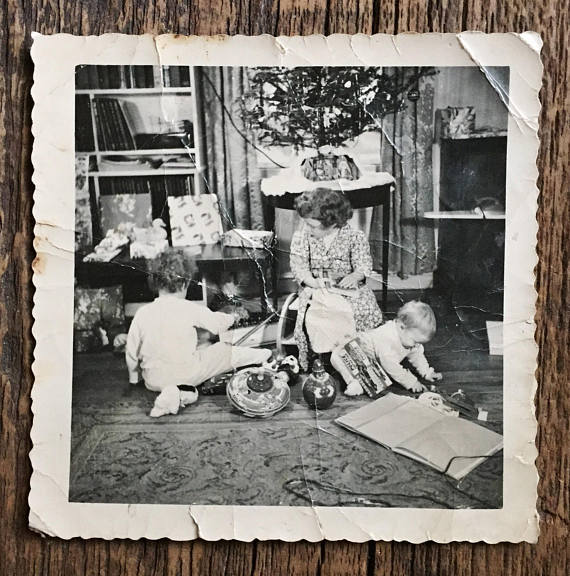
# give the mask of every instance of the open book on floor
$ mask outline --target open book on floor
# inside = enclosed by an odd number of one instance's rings
[[[459,480],[487,458],[503,448],[503,436],[468,420],[443,414],[413,398],[388,393],[384,396],[365,406],[335,420],[337,424],[374,441],[398,453],[428,465]]]

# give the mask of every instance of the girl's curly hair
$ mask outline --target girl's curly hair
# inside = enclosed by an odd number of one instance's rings
[[[183,290],[190,282],[196,271],[196,266],[194,260],[185,255],[183,251],[170,249],[163,252],[156,257],[148,262],[151,286],[155,292],[162,290],[173,293]]]
[[[310,218],[318,220],[327,228],[333,226],[343,227],[352,216],[353,210],[349,201],[343,193],[338,191],[324,188],[318,188],[313,191],[307,191],[303,193],[295,201],[295,207],[299,215],[303,218]]]

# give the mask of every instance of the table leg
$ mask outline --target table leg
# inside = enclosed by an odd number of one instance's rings
[[[382,205],[383,227],[382,263],[382,309],[385,313],[387,306],[388,282],[389,260],[390,230],[390,213],[391,191],[389,190]]]
[[[278,246],[276,241],[272,247],[271,270],[271,276],[273,295],[273,305],[274,311],[278,311],[278,281],[279,265],[279,261],[277,257],[277,252]]]
[[[278,240],[275,233],[276,210],[274,198],[269,198],[264,196],[263,198],[265,214],[265,229],[274,232],[275,238],[271,250],[272,252],[271,263],[269,267],[271,275],[272,300],[274,312],[278,309],[278,280],[279,262],[277,257],[278,251]]]

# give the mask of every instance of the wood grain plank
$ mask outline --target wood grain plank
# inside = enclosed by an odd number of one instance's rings
[[[255,568],[251,576],[262,576],[268,574],[279,576],[311,576],[319,573],[322,562],[322,555],[323,549],[321,543],[298,542],[294,543],[274,542],[258,542],[255,557]]]
[[[0,55],[4,73],[0,75],[0,135],[4,145],[0,151],[0,331],[2,375],[0,445],[0,574],[100,574],[104,575],[149,574],[257,574],[403,574],[566,574],[569,497],[568,415],[568,199],[568,53],[565,45],[568,29],[568,4],[554,0],[500,2],[496,0],[421,1],[403,0],[388,2],[348,0],[243,0],[239,2],[111,0],[9,0],[0,4]],[[32,193],[30,152],[32,143],[30,127],[32,67],[29,56],[30,32],[92,34],[108,32],[287,34],[423,31],[455,31],[474,28],[488,32],[538,30],[544,37],[543,61],[545,68],[539,161],[541,197],[537,215],[540,225],[536,287],[539,291],[536,338],[540,346],[537,401],[540,484],[538,495],[543,527],[538,545],[433,544],[379,543],[370,546],[345,543],[217,543],[119,542],[43,539],[26,529],[29,474],[31,364],[33,345],[31,334]]]

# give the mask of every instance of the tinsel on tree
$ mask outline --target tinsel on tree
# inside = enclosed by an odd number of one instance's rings
[[[250,78],[250,89],[243,95],[243,109],[245,124],[256,134],[259,144],[265,146],[291,146],[295,148],[312,148],[319,149],[324,146],[338,147],[366,131],[379,130],[382,118],[403,108],[406,104],[406,95],[417,90],[419,78],[433,73],[433,69],[419,68],[404,82],[395,74],[390,74],[377,67],[299,67],[293,68],[270,67],[255,69]]]

